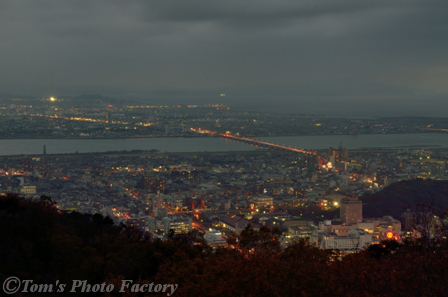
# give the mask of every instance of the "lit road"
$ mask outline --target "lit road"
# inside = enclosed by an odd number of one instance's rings
[[[229,139],[253,144],[263,146],[280,149],[294,152],[299,153],[314,155],[317,155],[316,151],[306,150],[278,144],[270,143],[270,142],[253,139],[250,138],[240,137],[228,134],[220,134],[220,136]]]

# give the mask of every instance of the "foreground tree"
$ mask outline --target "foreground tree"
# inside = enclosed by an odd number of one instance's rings
[[[205,247],[205,243],[195,246],[196,238],[192,235],[173,236],[170,240],[152,240],[139,230],[121,225],[113,225],[110,219],[97,215],[61,212],[45,199],[34,201],[14,196],[0,197],[0,281],[13,275],[23,279],[32,279],[37,283],[50,284],[58,280],[69,284],[74,279],[84,279],[91,284],[106,282],[115,284],[118,289],[122,279],[130,279],[140,283],[157,283],[178,284],[177,296],[445,296],[448,289],[448,255],[446,238],[442,232],[439,237],[430,240],[419,238],[410,239],[401,244],[391,241],[384,242],[359,253],[346,256],[340,260],[334,260],[328,252],[308,245],[306,241],[301,241],[283,250],[276,241],[275,233],[268,229],[257,231],[247,227],[239,237],[241,246],[233,250],[226,249],[213,251]],[[127,296],[137,296],[126,291]],[[110,296],[122,296],[114,293]]]

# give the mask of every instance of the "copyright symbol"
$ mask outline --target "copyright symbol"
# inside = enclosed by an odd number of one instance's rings
[[[13,294],[17,292],[20,288],[20,279],[16,277],[10,277],[6,279],[3,284],[3,291],[7,294]]]

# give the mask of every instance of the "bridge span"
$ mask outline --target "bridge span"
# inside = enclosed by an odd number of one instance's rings
[[[317,153],[316,151],[301,149],[300,149],[293,147],[277,144],[272,143],[265,141],[259,140],[243,137],[236,136],[229,134],[220,134],[220,136],[229,139],[237,141],[251,144],[258,145],[266,147],[279,149],[299,153],[312,155],[316,155]]]

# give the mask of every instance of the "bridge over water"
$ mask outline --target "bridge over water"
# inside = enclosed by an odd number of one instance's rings
[[[274,148],[293,152],[306,154],[313,155],[317,155],[316,151],[301,149],[300,149],[293,147],[277,144],[265,141],[259,140],[243,137],[236,136],[229,134],[220,134],[220,136],[229,139],[245,143],[257,145],[270,148]]]

